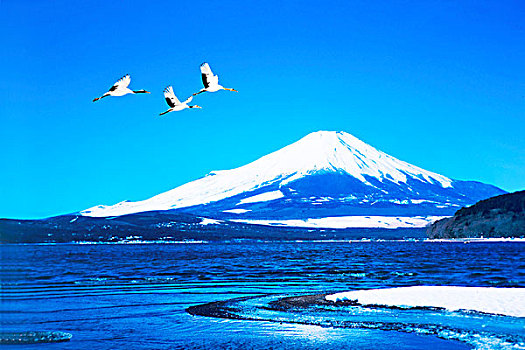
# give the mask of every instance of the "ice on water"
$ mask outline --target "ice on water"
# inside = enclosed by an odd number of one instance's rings
[[[503,288],[481,287],[439,286],[412,286],[406,287],[351,291],[328,295],[326,299],[332,301],[355,301],[362,305],[380,305],[404,307],[435,307],[444,308],[451,311],[464,310],[470,310],[487,313],[519,317],[525,317],[525,288]]]

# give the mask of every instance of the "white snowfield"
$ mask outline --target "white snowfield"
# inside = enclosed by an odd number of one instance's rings
[[[337,217],[313,218],[301,220],[300,219],[280,220],[263,220],[235,219],[230,221],[245,223],[272,226],[298,227],[313,228],[337,228],[341,229],[348,228],[385,228],[389,229],[404,228],[422,228],[444,217],[440,216],[395,217],[377,216],[341,216]]]
[[[242,199],[237,205],[241,204],[252,203],[269,201],[277,199],[284,197],[284,194],[279,190],[275,191],[267,192],[261,194]]]
[[[198,224],[203,225],[214,225],[219,224],[223,222],[222,220],[217,220],[209,218],[202,218],[202,221]]]
[[[448,286],[414,286],[395,288],[350,291],[326,296],[327,301],[355,301],[362,305],[379,305],[403,307],[435,307],[444,308],[451,311],[464,310],[470,310],[487,313],[519,317],[525,317],[525,288],[468,287]]]
[[[451,187],[452,180],[443,176],[420,168],[390,156],[368,145],[350,134],[343,132],[319,131],[307,135],[296,142],[244,166],[231,170],[215,171],[200,179],[185,184],[146,200],[134,202],[124,201],[111,206],[101,205],[84,210],[80,214],[86,216],[100,217],[117,216],[140,212],[180,208],[209,203],[251,191],[272,184],[282,185],[317,172],[323,171],[345,173],[370,186],[364,175],[368,175],[380,181],[392,181],[396,183],[406,183],[408,178],[426,183],[447,187]],[[277,191],[271,191],[264,200],[273,200],[279,198]],[[248,197],[243,203],[250,203]]]
[[[252,211],[251,210],[236,208],[238,209],[232,209],[224,210],[221,212],[227,213],[238,214],[242,214],[248,212]]]

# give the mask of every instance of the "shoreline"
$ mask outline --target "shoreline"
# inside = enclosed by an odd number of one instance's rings
[[[225,243],[229,244],[248,243],[266,244],[279,242],[280,243],[398,243],[402,242],[411,243],[525,243],[525,237],[502,237],[500,238],[461,238],[431,239],[427,238],[423,239],[412,238],[402,239],[380,239],[372,238],[331,240],[329,239],[317,239],[307,240],[303,239],[297,240],[273,240],[251,239],[238,239],[219,241],[208,240],[166,241],[154,240],[150,241],[146,240],[118,241],[114,242],[98,241],[83,241],[61,242],[44,242],[22,243],[6,243],[0,242],[0,245],[6,246],[9,245],[131,245],[154,244],[202,244]]]
[[[489,312],[478,309],[467,309],[459,308],[455,310],[442,305],[416,305],[408,306],[378,302],[369,303],[339,296],[341,295],[355,293],[373,293],[389,291],[393,289],[406,289],[412,287],[399,287],[397,288],[381,288],[365,290],[354,290],[343,292],[315,294],[304,294],[279,298],[268,303],[266,309],[276,311],[291,312],[295,309],[305,309],[315,306],[343,307],[346,306],[356,306],[375,309],[381,309],[404,310],[410,309],[415,310],[440,310],[457,311],[462,310],[481,315],[513,317],[518,318],[523,318],[522,314],[516,315],[499,312]],[[241,302],[260,297],[261,296],[249,296],[212,302],[191,306],[184,311],[194,316],[198,316],[242,320],[262,320],[259,318],[254,318],[245,316],[241,316],[237,313],[239,309],[229,305]],[[485,288],[497,290],[505,290],[510,289],[505,287],[500,288],[496,287],[467,287],[445,286],[452,288]],[[443,288],[439,286],[423,286],[427,288]],[[413,287],[414,288],[421,288],[421,286]],[[510,288],[514,292],[514,288]]]
[[[525,237],[494,237],[492,238],[453,238],[431,239],[425,239],[424,242],[434,242],[438,243],[447,242],[457,242],[472,243],[481,242],[485,243],[492,242],[525,242]]]

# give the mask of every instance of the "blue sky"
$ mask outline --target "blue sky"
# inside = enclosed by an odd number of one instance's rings
[[[233,1],[112,1],[45,1],[1,0],[0,5],[0,148],[2,158],[0,176],[0,217],[37,218],[77,211],[98,204],[113,204],[120,201],[144,199],[205,175],[210,171],[241,166],[317,130],[343,130],[402,160],[455,179],[483,181],[513,192],[525,188],[525,3],[521,1],[377,1],[259,2]],[[161,90],[170,83],[181,100],[201,88],[199,66],[204,60],[209,63],[224,85],[240,91],[199,95],[193,100],[204,108],[157,116],[167,108]],[[128,96],[92,102],[126,72],[132,75],[131,88],[153,91],[151,95]]]

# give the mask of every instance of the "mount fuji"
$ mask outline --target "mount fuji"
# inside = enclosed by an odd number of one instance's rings
[[[454,180],[442,175],[428,171],[395,158],[344,132],[319,131],[307,135],[298,141],[239,168],[229,170],[213,171],[206,176],[145,200],[133,202],[126,201],[113,205],[100,205],[81,211],[78,215],[90,217],[116,217],[130,214],[157,211],[182,212],[222,220],[261,224],[316,227],[420,227],[441,216],[450,216],[461,207],[470,205],[480,200],[506,192],[494,186],[478,182]]]

